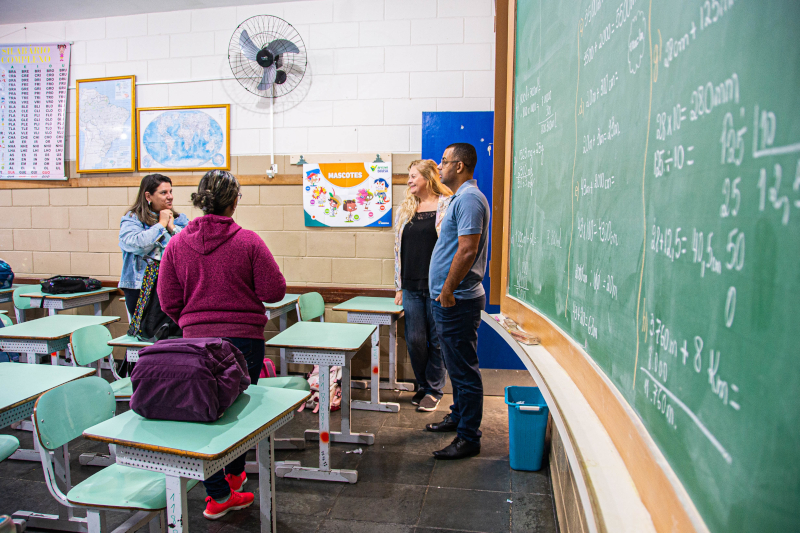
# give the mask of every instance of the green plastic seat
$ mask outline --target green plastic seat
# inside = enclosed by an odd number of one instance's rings
[[[88,428],[109,419],[114,415],[115,403],[111,387],[103,378],[89,377],[70,382],[46,392],[37,401],[34,411],[35,431],[43,450],[54,450],[63,446],[79,436]],[[65,496],[56,485],[50,453],[40,452],[48,486],[52,494],[64,504],[102,510],[113,509],[156,511],[166,508],[166,482],[164,474],[115,464],[105,468],[74,487]]]
[[[15,313],[17,318],[17,322],[20,323],[25,321],[25,310],[33,308],[31,304],[31,299],[20,296],[24,292],[30,292],[32,288],[34,289],[37,287],[27,286],[23,285],[15,289],[12,294],[13,303],[15,308]]]
[[[2,322],[3,326],[6,327],[13,325],[13,323],[9,317],[3,314],[0,314],[0,322]]]
[[[310,386],[307,380],[300,376],[278,376],[280,377],[260,378],[256,384],[259,386],[305,391],[310,391]]]
[[[19,441],[14,437],[10,435],[0,435],[0,461],[3,461],[13,454],[19,447]]]
[[[104,325],[93,325],[78,329],[70,335],[70,348],[76,363],[81,366],[86,366],[108,357],[110,366],[115,379],[111,386],[116,398],[122,401],[129,400],[132,394],[132,385],[129,377],[121,378],[117,375],[113,359],[113,347],[107,344],[112,339],[112,335]]]
[[[324,321],[325,303],[321,295],[317,292],[311,292],[302,295],[299,297],[297,305],[297,311],[299,320],[304,321],[312,320],[319,317],[320,321]]]

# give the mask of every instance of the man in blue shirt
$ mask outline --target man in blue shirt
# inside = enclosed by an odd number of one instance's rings
[[[480,315],[485,306],[485,293],[482,282],[486,270],[490,213],[488,201],[478,188],[473,175],[477,160],[476,150],[470,143],[455,143],[446,148],[439,166],[441,181],[455,192],[441,224],[440,234],[432,255],[429,273],[429,292],[432,299],[432,313],[435,320],[441,348],[453,389],[453,406],[442,422],[425,425],[428,431],[443,432],[454,431],[458,434],[450,445],[433,453],[437,459],[457,459],[477,455],[480,451],[481,424],[483,401],[483,389],[477,353],[477,330],[481,320]]]

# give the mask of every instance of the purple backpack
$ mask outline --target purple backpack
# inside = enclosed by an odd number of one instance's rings
[[[131,375],[133,391],[129,407],[144,418],[199,422],[211,422],[220,418],[224,412],[250,384],[250,380],[244,356],[234,345],[220,338],[196,338],[192,339],[164,339],[139,351],[139,359]]]

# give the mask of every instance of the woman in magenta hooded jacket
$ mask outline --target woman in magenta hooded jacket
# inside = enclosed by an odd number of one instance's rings
[[[285,296],[286,284],[277,264],[264,242],[255,232],[241,228],[232,218],[241,197],[239,183],[230,172],[214,170],[206,173],[199,183],[198,192],[192,194],[193,205],[204,212],[204,216],[193,219],[184,230],[173,237],[163,253],[157,288],[162,309],[182,327],[184,338],[219,337],[227,339],[243,353],[247,362],[251,382],[256,384],[263,362],[265,349],[263,332],[267,319],[263,302],[278,302]],[[246,480],[244,454],[204,482],[208,496],[204,517],[217,519],[231,510],[241,509],[252,503],[254,494],[239,492]]]

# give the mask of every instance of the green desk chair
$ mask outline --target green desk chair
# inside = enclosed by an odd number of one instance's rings
[[[0,435],[0,463],[12,455],[19,447],[19,441],[14,437],[10,435]]]
[[[88,533],[102,533],[106,531],[106,510],[136,512],[124,525],[132,533],[150,522],[150,532],[159,529],[165,533],[166,481],[164,474],[117,464],[113,464],[101,470],[69,490],[65,495],[58,481],[70,486],[69,467],[64,458],[69,456],[68,443],[82,435],[83,431],[114,416],[115,404],[112,388],[104,379],[96,377],[89,377],[70,382],[46,392],[37,400],[34,410],[34,436],[40,443],[39,452],[47,486],[52,496],[62,505],[67,506],[72,521],[86,521]],[[83,519],[73,516],[72,511],[77,508],[87,510],[87,517]],[[54,461],[59,463],[62,473],[66,462],[66,473],[60,478],[56,476]],[[60,448],[64,452],[50,453]]]
[[[80,366],[87,366],[95,363],[98,369],[96,375],[100,376],[100,362],[107,357],[115,381],[110,384],[116,400],[123,402],[129,402],[132,395],[132,386],[130,377],[121,378],[117,373],[113,356],[113,347],[107,344],[112,338],[108,329],[102,325],[93,325],[78,329],[70,335],[70,349],[74,363]]]
[[[9,317],[3,314],[0,314],[0,322],[2,322],[3,326],[6,327],[13,325],[13,323]]]
[[[300,296],[296,305],[298,319],[302,321],[308,321],[319,317],[320,321],[324,322],[325,303],[321,295],[317,292],[310,292]]]
[[[17,323],[25,322],[25,310],[34,308],[31,304],[31,300],[32,299],[20,296],[24,292],[29,292],[36,287],[26,286],[20,286],[13,291],[12,295],[17,321]]]

